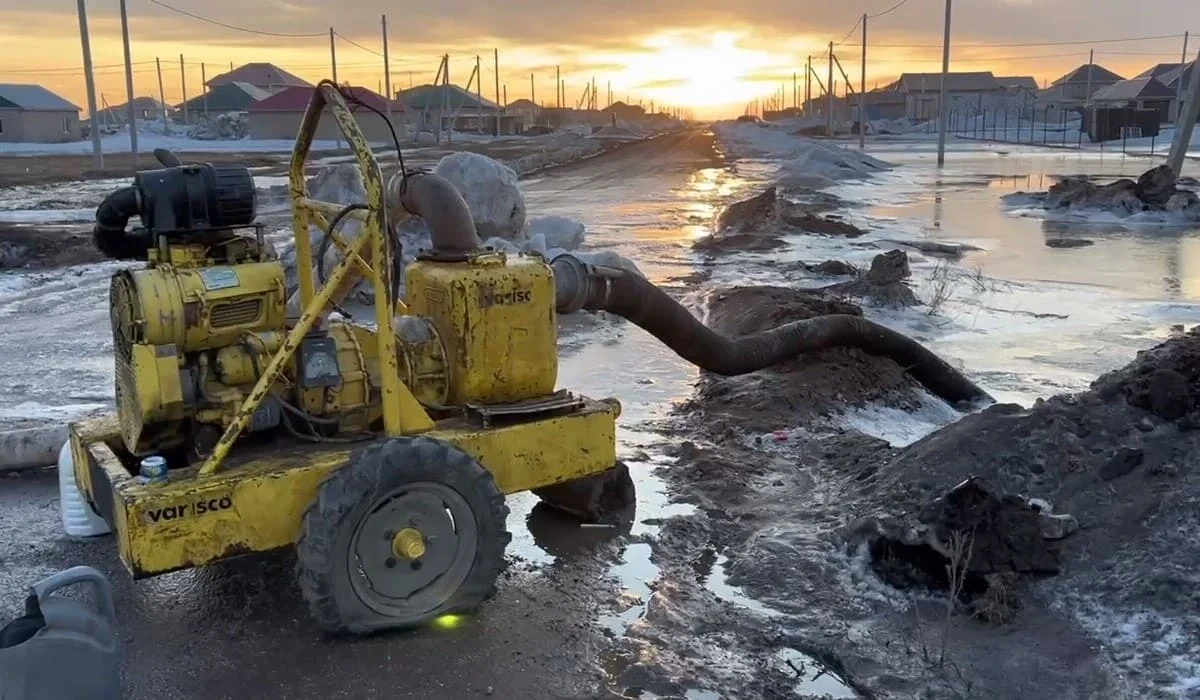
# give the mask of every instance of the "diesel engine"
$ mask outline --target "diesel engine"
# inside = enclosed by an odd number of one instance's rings
[[[111,280],[110,302],[115,362],[115,392],[124,444],[134,456],[190,447],[201,455],[211,450],[284,341],[290,328],[284,268],[265,241],[256,216],[256,191],[250,171],[241,165],[174,164],[167,158],[166,167],[136,173],[133,185],[110,194],[97,210],[94,238],[99,249],[114,259],[145,260],[145,265],[117,272]],[[550,266],[539,256],[512,255],[478,250],[436,250],[436,246],[405,269],[409,310],[396,320],[397,364],[406,387],[433,413],[445,415],[470,405],[516,403],[553,394],[557,376],[555,286]],[[373,327],[326,319],[314,325],[256,412],[245,435],[279,432],[313,441],[361,436],[377,428],[382,414],[377,343]],[[141,226],[128,227],[135,216]]]

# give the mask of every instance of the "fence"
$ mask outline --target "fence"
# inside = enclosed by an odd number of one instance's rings
[[[1011,109],[977,109],[970,106],[949,111],[947,132],[959,138],[1001,143],[1071,149],[1083,149],[1085,139],[1084,124],[1079,114],[1048,106]],[[1140,130],[1122,129],[1120,153],[1129,153],[1129,140],[1142,138]],[[936,119],[926,123],[926,133],[936,133],[937,127]],[[1149,155],[1155,155],[1157,136],[1150,136]],[[1106,141],[1096,143],[1101,152],[1106,151]],[[1142,148],[1138,148],[1137,155],[1145,152]]]

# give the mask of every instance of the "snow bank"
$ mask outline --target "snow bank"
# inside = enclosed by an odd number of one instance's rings
[[[729,151],[736,156],[769,155],[783,160],[775,174],[780,185],[816,189],[829,186],[839,180],[867,177],[891,169],[892,164],[857,151],[839,147],[827,142],[821,142],[793,133],[787,128],[750,122],[724,122],[714,126],[714,132]]]
[[[508,240],[525,236],[525,202],[518,185],[518,176],[512,169],[486,156],[469,152],[458,152],[443,157],[434,169],[434,173],[445,178],[455,185],[463,195],[472,213],[477,230],[481,238],[500,237]]]
[[[585,227],[583,223],[568,217],[553,215],[548,216],[536,217],[529,220],[526,237],[532,239],[540,236],[548,247],[572,250],[582,245],[585,235]]]

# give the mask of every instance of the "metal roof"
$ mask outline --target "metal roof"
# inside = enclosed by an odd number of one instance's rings
[[[976,92],[997,91],[1001,89],[1001,85],[991,72],[954,72],[946,74],[946,89],[950,92]],[[909,93],[939,91],[942,83],[942,73],[903,73],[896,84],[897,90]]]
[[[1058,86],[1070,83],[1085,84],[1089,82],[1088,73],[1092,74],[1090,80],[1093,85],[1101,85],[1114,83],[1123,79],[1121,76],[1097,64],[1084,64],[1052,82],[1051,86]]]
[[[198,112],[207,108],[209,112],[243,111],[248,109],[253,103],[270,97],[272,93],[247,83],[234,82],[217,86],[208,90],[207,95],[199,95],[186,102],[188,110]],[[180,104],[175,109],[182,109],[184,104]]]
[[[0,101],[6,102],[24,111],[70,111],[79,112],[80,108],[40,85],[28,84],[0,84]]]
[[[249,104],[248,112],[286,112],[305,111],[313,94],[315,87],[303,87],[298,86],[287,88],[262,100]],[[342,86],[349,89],[353,95],[364,103],[382,111],[386,109],[387,105],[385,99],[380,95],[366,88],[358,87]],[[391,108],[392,112],[403,111],[404,105],[398,101],[392,101]],[[355,105],[351,104],[352,110]]]
[[[1126,102],[1153,98],[1170,99],[1175,97],[1175,91],[1162,84],[1159,80],[1151,77],[1144,77],[1119,81],[1098,90],[1092,95],[1092,101],[1099,102]]]
[[[1039,87],[1036,79],[1030,76],[1004,76],[1002,77],[996,77],[996,81],[1004,88],[1021,88],[1036,91]]]
[[[410,110],[435,110],[445,108],[450,110],[461,109],[471,110],[478,109],[481,105],[483,110],[497,110],[497,104],[485,98],[480,99],[476,94],[456,85],[435,85],[427,84],[400,91],[397,97]]]
[[[238,82],[247,83],[261,88],[270,87],[277,88],[297,86],[313,88],[312,84],[270,63],[262,62],[245,64],[228,72],[220,74],[208,80],[205,84],[210,88],[225,84]]]

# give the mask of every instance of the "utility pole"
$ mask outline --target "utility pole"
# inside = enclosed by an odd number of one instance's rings
[[[163,85],[160,60],[156,56],[156,65],[159,89],[160,91],[160,112],[162,116],[164,125],[164,135],[170,135],[170,131],[169,122],[165,100],[165,94]]]
[[[1167,164],[1177,178],[1180,174],[1183,162],[1190,143],[1195,124],[1200,114],[1200,52],[1198,52],[1197,59],[1191,74],[1186,107],[1181,109],[1177,122]]]
[[[494,48],[494,62],[495,84],[496,99],[498,104],[495,122],[495,136],[499,137],[501,128],[501,110],[504,104],[500,90],[500,81],[498,61],[498,48]]]
[[[203,112],[206,119],[208,116],[207,83],[206,74],[206,66],[204,62],[201,63],[203,99]]]
[[[390,122],[392,116],[391,107],[394,96],[392,92],[390,70],[388,32],[387,19],[386,14],[381,15],[384,70],[385,105],[386,115]]]
[[[1094,59],[1094,50],[1090,50],[1086,78],[1084,113],[1091,113],[1091,123],[1094,123],[1095,118],[1094,113],[1091,108],[1092,82]],[[1081,132],[1085,126],[1081,118]],[[1033,113],[1031,110],[1031,123],[1033,118]],[[1031,124],[1031,134],[1033,128]]]
[[[831,139],[834,135],[834,128],[833,109],[834,105],[833,80],[833,42],[829,42],[828,55],[828,74],[826,96],[827,94],[827,124],[826,133]]]
[[[556,65],[556,87],[557,91],[556,96],[556,108],[561,110],[562,104],[562,84],[560,71],[560,67]]]
[[[949,69],[951,22],[951,0],[945,0],[945,15],[941,81],[939,103],[939,127],[937,161],[938,167],[943,167],[945,159],[945,152],[946,130],[949,111],[948,107],[946,86]]]
[[[183,116],[185,125],[190,124],[188,110],[185,64],[183,54],[180,54],[181,86],[183,103]]]
[[[89,114],[90,132],[96,169],[103,169],[104,165],[100,137],[98,113],[97,112],[92,60],[90,48],[90,40],[87,22],[85,0],[77,0],[78,17],[80,30]]]
[[[793,110],[798,109],[799,105],[798,82],[798,76],[796,72],[793,72],[792,89],[792,93],[793,99],[792,104]]]
[[[477,97],[477,133],[482,134],[483,130],[482,93],[482,83],[481,58],[477,54],[476,59],[475,73]],[[468,81],[467,90],[469,91],[470,85]],[[497,102],[500,100],[497,96]]]
[[[126,0],[119,0],[119,6],[121,19],[127,99],[127,115],[133,168],[137,170],[138,158],[137,131],[131,59]]]
[[[806,118],[809,117],[809,110],[811,99],[811,87],[812,57],[809,55],[806,62],[805,83],[805,99],[803,105],[803,113]]]
[[[338,84],[335,39],[334,29],[330,26],[329,31],[329,36],[331,59],[331,63],[332,79],[335,84]],[[341,150],[340,133],[340,128],[335,128],[335,150]]]
[[[531,72],[530,77],[531,101],[536,107],[536,93],[535,86],[534,73]]]
[[[862,50],[860,70],[859,115],[859,142],[860,150],[865,150],[865,133],[867,121],[867,117],[865,109],[865,87],[866,65],[867,37],[867,23],[868,17],[865,12],[862,17]]]
[[[1183,86],[1183,73],[1187,63],[1187,53],[1189,36],[1189,32],[1185,31],[1184,35],[1183,46],[1181,57],[1181,65],[1179,78],[1177,79],[1176,114],[1175,124],[1178,127],[1180,123],[1180,117],[1183,112],[1183,99],[1184,95]],[[1200,64],[1193,66],[1193,73],[1200,69]]]

